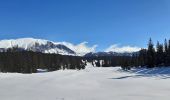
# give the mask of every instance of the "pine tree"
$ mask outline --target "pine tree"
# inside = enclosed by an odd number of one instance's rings
[[[157,46],[156,50],[157,48],[156,52],[157,50],[156,55],[156,66],[162,66],[164,62],[163,58],[164,59],[163,45],[158,42],[157,41],[157,45],[156,48]]]
[[[169,65],[168,64],[168,47],[169,49],[167,41],[165,38],[164,45],[164,59],[163,57],[164,62],[163,60],[165,66]]]
[[[132,58],[136,60],[138,59],[139,65],[136,66],[142,66],[140,67],[146,66],[147,62],[147,50],[145,49],[141,49],[139,52],[139,56],[136,55],[135,58]]]
[[[100,60],[97,60],[96,65],[98,67],[102,66],[100,64]]]
[[[150,38],[148,45],[147,58],[147,64],[148,68],[153,68],[155,65],[155,53],[154,44],[152,43],[152,39]]]
[[[170,66],[170,40],[169,40],[167,54],[166,52],[167,58],[167,66]]]
[[[167,40],[165,38],[164,45],[164,52],[168,52],[168,47]]]

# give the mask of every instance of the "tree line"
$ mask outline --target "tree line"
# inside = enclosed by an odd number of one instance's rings
[[[132,58],[129,56],[98,56],[94,57],[95,56],[91,57],[85,57],[83,58],[89,62],[91,62],[92,65],[98,67],[108,67],[121,66],[123,62],[124,59],[127,59],[125,60]]]
[[[142,49],[138,52],[132,53],[132,55],[118,56],[105,56],[89,57],[85,57],[71,56],[55,54],[46,54],[39,52],[26,51],[16,47],[8,49],[6,52],[0,52],[0,72],[10,72],[29,73],[33,73],[37,72],[37,69],[46,69],[49,71],[53,71],[61,69],[76,69],[81,70],[79,69],[84,69],[86,64],[82,60],[86,61],[91,62],[93,66],[102,67],[121,66],[124,70],[128,70],[133,67],[144,67],[149,68],[165,66],[170,66],[170,40],[166,41],[168,40],[165,39],[164,43],[157,42],[156,46],[154,46],[154,44],[150,38],[149,40],[147,49]]]
[[[95,57],[91,57],[85,58],[89,61],[93,63],[92,64],[98,67],[102,67],[121,66],[123,69],[128,70],[132,68],[133,67],[142,67],[151,68],[155,67],[170,66],[170,40],[165,39],[164,43],[160,43],[158,40],[156,46],[152,41],[151,37],[148,42],[148,45],[146,49],[142,49],[138,52],[134,53],[131,54],[133,55],[127,56],[107,56]]]
[[[37,69],[46,69],[49,71],[53,71],[61,69],[79,69],[77,70],[83,69],[85,68],[85,64],[82,62],[82,58],[80,57],[74,56],[70,56],[55,54],[45,54],[40,52],[36,52],[20,50],[19,48],[15,48],[15,47],[11,49],[6,50],[8,51],[6,52],[0,52],[0,72],[10,72],[27,73],[36,73],[37,71]]]
[[[132,66],[139,67],[137,66],[151,68],[155,67],[170,66],[170,40],[167,41],[167,39],[165,39],[164,43],[160,43],[158,40],[157,43],[154,47],[154,42],[153,44],[151,37],[149,40],[147,49],[142,49],[140,50],[138,55],[133,55],[131,58],[131,60],[127,60],[128,63],[129,64],[124,67],[128,66]]]

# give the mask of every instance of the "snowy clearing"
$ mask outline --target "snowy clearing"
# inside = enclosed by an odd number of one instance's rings
[[[3,100],[169,100],[170,98],[169,93],[170,95],[170,68],[157,68],[151,70],[145,69],[134,69],[129,72],[123,72],[120,67],[100,68],[95,68],[88,65],[86,69],[78,71],[76,70],[61,70],[53,72],[43,73],[29,74],[7,73],[0,73],[0,99]],[[157,72],[161,72],[158,75]]]

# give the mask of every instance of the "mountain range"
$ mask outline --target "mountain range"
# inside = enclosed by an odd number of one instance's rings
[[[82,43],[76,46],[70,43],[66,42],[55,42],[47,40],[42,39],[26,38],[18,38],[20,39],[15,39],[1,40],[0,43],[0,52],[6,52],[7,50],[7,49],[15,47],[19,48],[23,50],[30,51],[46,53],[52,53],[64,55],[81,56],[87,56],[85,57],[96,56],[117,56],[126,55],[130,55],[133,53],[125,53],[109,52],[90,52],[95,50],[93,50],[94,46],[93,48],[92,46],[92,50],[88,51],[86,49],[83,45],[85,43]]]
[[[96,53],[91,52],[84,55],[84,57],[96,57],[109,56],[132,56],[134,54],[138,54],[138,52],[130,52],[132,53],[127,52],[121,53],[115,52],[109,51],[111,52],[94,52]]]

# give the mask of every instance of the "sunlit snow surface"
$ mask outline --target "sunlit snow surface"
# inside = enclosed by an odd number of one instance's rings
[[[53,72],[42,73],[30,74],[6,73],[0,73],[0,100],[170,100],[170,76],[169,71],[170,73],[170,68],[164,68],[148,70],[149,69],[134,69],[130,72],[126,72],[122,71],[119,67],[103,68],[96,68],[88,65],[86,69],[78,71],[76,70],[61,70]]]
[[[70,55],[79,56],[83,56],[88,53],[91,52],[95,52],[95,47],[96,49],[97,45],[91,46],[91,47],[86,44],[89,42],[83,42],[79,44],[74,44],[67,42],[55,42],[47,40],[42,39],[28,38],[21,38],[17,39],[13,39],[5,40],[0,40],[0,48],[5,49],[11,48],[14,47],[18,47],[26,50],[30,50],[30,48],[34,47],[37,42],[40,45],[47,45],[48,42],[52,43],[54,45],[63,45],[70,49],[71,50],[75,52],[75,54],[71,53],[64,49],[58,48],[52,48],[48,47],[44,48],[47,49],[42,53],[54,53],[64,55]]]

